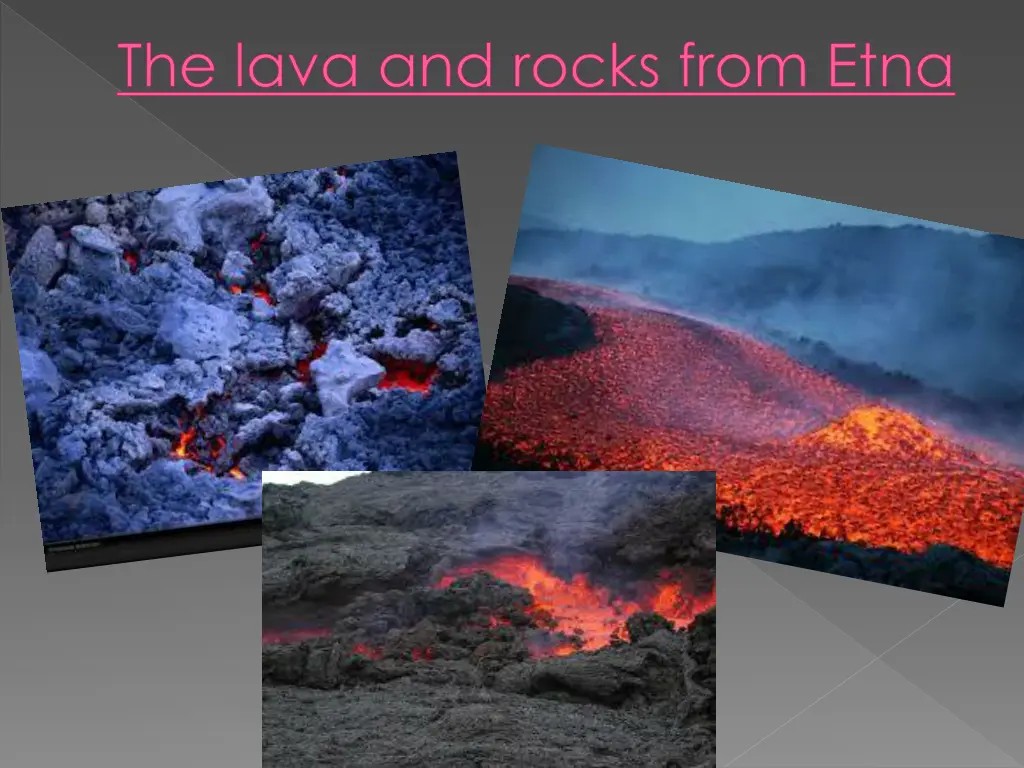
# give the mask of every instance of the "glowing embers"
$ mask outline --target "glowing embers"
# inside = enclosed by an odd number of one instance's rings
[[[296,365],[296,375],[301,382],[308,383],[311,381],[311,363],[323,356],[326,352],[328,347],[328,342],[316,342],[313,350],[309,356],[299,361]]]
[[[271,306],[275,304],[268,287],[263,284],[254,284],[248,291],[249,294]],[[232,293],[238,295],[246,292],[242,285],[235,284],[230,284],[227,289]]]
[[[386,374],[376,386],[380,389],[403,389],[416,392],[427,393],[438,374],[438,366],[417,361],[403,360],[387,357],[382,357],[378,361],[385,368]]]
[[[218,475],[225,475],[235,479],[243,480],[248,478],[225,452],[227,441],[224,436],[217,434],[207,435],[205,427],[206,409],[201,405],[181,420],[181,432],[174,442],[171,452],[171,457],[189,462],[196,469]]]
[[[123,253],[123,259],[128,266],[131,273],[137,273],[139,262],[139,258],[136,252],[129,250],[125,250]]]
[[[551,638],[531,643],[531,651],[535,656],[566,655],[583,650],[595,650],[626,639],[626,621],[636,613],[657,613],[679,629],[689,626],[697,616],[715,606],[715,592],[697,597],[689,593],[682,580],[665,571],[654,583],[641,585],[632,600],[619,597],[607,588],[593,584],[586,575],[578,574],[567,581],[550,572],[539,558],[531,555],[509,555],[455,569],[434,586],[445,590],[458,580],[482,571],[504,582],[528,591],[534,601],[528,612],[538,625],[554,633]],[[488,620],[492,628],[508,625],[508,620],[492,615]]]
[[[778,534],[792,520],[812,535],[915,553],[935,544],[953,545],[1004,569],[1011,564],[1024,505],[1024,472],[966,448],[947,427],[929,424],[901,410],[872,402],[854,389],[798,363],[781,351],[736,332],[675,313],[636,306],[628,296],[617,302],[613,292],[533,280],[514,279],[546,295],[583,306],[594,321],[598,345],[566,357],[542,359],[508,370],[502,380],[489,382],[480,440],[501,459],[543,469],[717,471],[718,509],[731,508],[743,530],[766,527]]]

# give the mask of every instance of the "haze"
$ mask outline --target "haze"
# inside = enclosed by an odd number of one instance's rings
[[[818,228],[836,224],[896,226],[910,224],[981,234],[968,229],[786,193],[547,146],[538,146],[534,151],[520,226],[544,226],[561,229],[582,229],[600,233],[667,236],[701,243],[722,242],[760,233]]]

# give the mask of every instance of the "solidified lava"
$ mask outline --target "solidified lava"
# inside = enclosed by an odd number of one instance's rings
[[[491,370],[492,381],[500,379],[506,369],[537,359],[570,354],[593,346],[596,342],[592,320],[583,309],[546,297],[527,287],[510,283],[507,288],[502,309],[503,316],[515,318],[515,322],[500,324]]]
[[[489,384],[481,431],[479,456],[497,456],[509,464],[560,470],[717,470],[718,507],[737,510],[735,520],[745,529],[767,528],[778,534],[793,520],[810,534],[915,554],[934,544],[953,545],[1003,569],[1012,563],[1024,497],[1024,472],[967,448],[952,430],[869,398],[857,390],[797,362],[782,351],[727,328],[609,290],[539,279],[512,277],[509,284],[585,310],[593,324],[597,344],[567,355],[541,357],[510,368]],[[503,324],[520,322],[519,315],[503,312]]]
[[[595,584],[584,574],[577,574],[567,581],[550,572],[539,557],[528,555],[507,555],[458,568],[441,579],[435,586],[441,589],[446,588],[459,579],[481,571],[507,583],[527,590],[534,600],[529,613],[557,632],[575,638],[574,642],[535,646],[531,649],[536,656],[554,655],[561,656],[581,650],[596,650],[624,637],[626,620],[633,614],[644,612],[658,613],[678,629],[688,627],[697,616],[715,606],[715,592],[697,597],[687,594],[682,582],[673,580],[667,571],[655,583],[646,586],[643,596],[630,600],[617,596],[608,588]],[[492,627],[498,621],[492,616]]]
[[[369,162],[344,169],[331,167],[4,208],[2,218],[42,534],[46,543],[78,541],[260,518],[260,471],[268,470],[470,469],[485,388],[456,153]],[[436,362],[437,368],[395,362],[383,373],[376,361],[381,355]],[[177,420],[181,403],[206,406]]]

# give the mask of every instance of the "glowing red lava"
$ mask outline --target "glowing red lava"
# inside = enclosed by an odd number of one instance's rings
[[[627,600],[616,596],[607,588],[593,584],[584,574],[577,574],[568,582],[551,573],[539,558],[528,555],[506,555],[484,562],[462,567],[446,575],[435,586],[442,589],[448,587],[457,579],[483,571],[502,581],[529,591],[533,599],[531,614],[540,619],[553,623],[554,630],[577,638],[579,642],[563,643],[548,647],[537,646],[532,649],[535,655],[565,655],[582,650],[596,650],[625,637],[625,622],[633,613],[654,611],[672,622],[677,628],[689,626],[697,616],[715,605],[715,592],[698,597],[688,593],[681,581],[674,580],[666,571],[654,584],[646,585],[645,594],[635,600]],[[492,617],[491,626],[498,626],[502,620]]]
[[[385,375],[376,386],[381,389],[399,388],[412,391],[425,393],[429,391],[432,384],[438,373],[437,365],[431,365],[416,361],[383,358],[379,361],[386,371]]]
[[[215,435],[205,440],[205,457],[196,445],[199,435],[198,424],[205,416],[205,410],[204,406],[198,406],[188,419],[183,419],[181,431],[171,450],[171,456],[175,458],[190,461],[193,465],[206,472],[215,473],[214,462],[219,458],[226,446],[227,442],[223,436]],[[231,477],[243,480],[248,478],[238,466],[233,466],[225,473]]]
[[[307,383],[311,380],[311,372],[310,367],[312,362],[320,358],[326,353],[328,345],[326,342],[318,342],[309,356],[299,361],[296,365],[296,372],[300,381]]]
[[[134,252],[126,249],[123,253],[123,258],[132,273],[136,272],[138,268],[138,255]]]
[[[275,304],[268,287],[262,284],[257,284],[251,288],[250,292],[254,297],[259,299],[271,306]]]
[[[510,282],[585,308],[595,327],[598,345],[570,356],[538,360],[506,371],[503,380],[489,382],[480,440],[509,459],[548,469],[621,470],[716,470],[719,508],[743,506],[738,522],[751,530],[761,522],[778,533],[789,521],[797,521],[811,534],[916,553],[941,542],[969,551],[995,565],[1007,568],[1012,561],[1024,502],[1024,472],[967,448],[950,428],[927,422],[889,405],[876,403],[855,389],[799,363],[781,351],[733,330],[606,289],[515,277]]]

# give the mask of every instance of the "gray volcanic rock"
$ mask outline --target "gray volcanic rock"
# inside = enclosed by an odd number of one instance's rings
[[[375,386],[386,373],[384,367],[371,358],[358,354],[350,342],[340,342],[332,341],[323,357],[313,362],[311,367],[321,405],[326,416],[335,416],[345,412],[355,396]]]
[[[328,168],[4,208],[2,217],[43,538],[50,543],[257,518],[261,515],[260,474],[273,469],[321,470],[376,469],[469,470],[485,391],[457,164],[452,153],[348,166],[342,183],[337,169]],[[438,370],[429,393],[401,386],[377,388],[384,371],[385,348],[417,355],[429,346]],[[441,302],[447,309],[428,343],[400,340]]]

